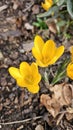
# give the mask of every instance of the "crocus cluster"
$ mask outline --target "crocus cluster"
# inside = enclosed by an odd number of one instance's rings
[[[16,80],[17,84],[21,87],[25,87],[32,93],[38,93],[39,89],[39,83],[41,79],[41,74],[39,73],[38,66],[42,67],[46,67],[53,64],[60,58],[64,51],[64,46],[56,47],[56,45],[54,41],[52,40],[47,40],[45,43],[43,40],[39,35],[36,35],[34,39],[34,45],[32,49],[32,53],[36,60],[36,61],[31,64],[29,64],[26,62],[21,62],[19,68],[14,67],[10,67],[9,70],[10,75]]]

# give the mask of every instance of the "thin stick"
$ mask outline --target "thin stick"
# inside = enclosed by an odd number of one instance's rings
[[[31,120],[36,120],[42,118],[43,118],[43,116],[39,116],[37,117],[31,118],[23,120],[10,122],[0,123],[0,125],[10,125],[14,124],[23,123],[27,122]]]
[[[31,3],[27,8],[22,11],[25,12],[31,8],[34,3],[35,2],[31,2]]]

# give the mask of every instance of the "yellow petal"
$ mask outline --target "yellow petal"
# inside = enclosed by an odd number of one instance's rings
[[[34,46],[32,49],[32,53],[35,58],[39,60],[42,59],[42,54],[40,53],[39,52]]]
[[[14,79],[21,78],[21,75],[19,69],[14,67],[10,67],[8,71],[9,71],[10,74]]]
[[[34,81],[35,84],[38,84],[39,83],[41,79],[41,75],[39,74],[35,75],[34,76],[35,80]]]
[[[33,70],[34,69],[38,71],[38,67],[36,63],[37,62],[33,62],[31,65],[31,69]]]
[[[41,76],[38,70],[38,67],[36,63],[32,63],[31,65],[33,80],[34,78],[34,83],[36,84],[40,82],[41,78]]]
[[[53,40],[48,40],[45,44],[42,51],[42,57],[44,58],[40,59],[37,59],[36,63],[38,63],[36,64],[42,67],[47,67],[47,66],[55,63],[60,57],[63,53],[64,51],[64,46],[61,46],[59,47],[57,49]]]
[[[72,80],[73,78],[73,63],[69,63],[69,65],[67,67],[67,76],[71,78]]]
[[[52,5],[53,5],[53,1],[51,0],[45,0],[45,2],[40,4],[42,5],[40,6],[42,6],[47,12]]]
[[[26,88],[30,91],[30,92],[34,94],[39,92],[39,85],[34,85]]]
[[[22,62],[20,65],[20,72],[23,77],[25,77],[31,74],[31,72],[30,65],[26,62]]]
[[[22,87],[26,87],[26,85],[23,77],[20,77],[22,78],[18,78],[17,81],[16,79],[18,86]]]
[[[43,63],[42,59],[40,62],[40,60],[36,60],[37,65],[41,67],[47,67],[48,65],[48,63]]]
[[[64,51],[64,46],[61,46],[57,48],[55,54],[53,58],[49,63],[49,65],[53,64],[60,58]]]
[[[34,56],[37,54],[38,56],[41,57],[41,53],[44,45],[44,42],[43,39],[41,37],[37,35],[34,40],[34,48],[32,48],[32,52]],[[36,52],[34,52],[36,50]],[[35,49],[34,49],[35,48]]]
[[[44,45],[44,42],[42,38],[38,35],[36,35],[34,41],[34,45],[37,50],[41,51]]]
[[[38,72],[38,67],[36,63],[34,61],[31,65],[32,76],[33,75],[35,74],[35,76]]]
[[[70,49],[70,53],[73,54],[73,46],[71,46]]]
[[[45,62],[48,63],[46,61],[50,61],[54,56],[55,54],[56,48],[55,44],[53,40],[48,40],[45,44],[42,51],[42,55],[43,55]]]
[[[64,52],[64,46],[59,46],[61,47],[58,47],[55,54],[56,58],[56,60],[59,59]]]
[[[38,67],[36,63],[37,62],[33,62],[31,65],[32,75],[34,74],[38,74],[39,72]]]
[[[41,3],[41,7],[42,6],[44,10],[48,11],[49,7],[47,4]]]

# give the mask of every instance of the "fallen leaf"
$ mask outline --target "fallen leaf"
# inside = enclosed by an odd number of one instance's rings
[[[14,11],[15,10],[19,7],[21,6],[22,2],[21,2],[18,0],[12,0],[13,6]]]
[[[28,23],[25,23],[25,28],[28,30],[33,30],[33,26]]]
[[[73,108],[69,107],[66,109],[68,113],[73,114]]]
[[[40,100],[40,101],[46,108],[51,114],[53,117],[56,117],[58,114],[60,110],[60,105],[58,101],[55,100],[57,99],[52,98],[48,95],[46,94],[42,94]]]
[[[66,117],[67,120],[69,120],[73,119],[73,108],[69,107],[65,110],[67,110]]]
[[[33,14],[38,14],[39,12],[39,6],[38,5],[34,5],[32,8]]]
[[[61,106],[66,105],[72,104],[71,103],[73,95],[73,86],[70,84],[66,84],[62,83],[64,84],[60,84],[53,86],[55,87],[51,87],[50,90],[54,93],[53,96],[56,100],[59,100]]]
[[[73,119],[73,113],[66,113],[66,118],[68,121]]]
[[[51,23],[46,22],[47,26],[48,26],[50,31],[55,34],[57,33],[57,30],[55,22],[49,22]]]
[[[73,86],[70,84],[65,84],[63,88],[63,95],[65,100],[67,104],[71,104],[72,103],[73,93]]]
[[[55,117],[59,114],[60,110],[63,106],[67,106],[71,105],[73,96],[73,88],[71,84],[66,84],[62,83],[64,84],[59,84],[54,86],[50,88],[50,90],[53,94],[52,93],[51,97],[47,94],[42,94],[40,98],[40,101],[46,108],[51,114],[54,118]]]

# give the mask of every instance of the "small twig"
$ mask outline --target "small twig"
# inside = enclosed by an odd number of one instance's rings
[[[31,3],[27,8],[22,11],[25,12],[31,8],[34,3],[35,2],[31,2]]]
[[[10,122],[0,123],[0,125],[10,125],[14,124],[23,123],[27,122],[31,120],[36,120],[42,118],[43,118],[43,116],[39,116],[37,117],[31,118],[23,120]]]
[[[64,113],[62,113],[59,117],[56,124],[59,125],[59,124],[62,119],[64,115]]]

